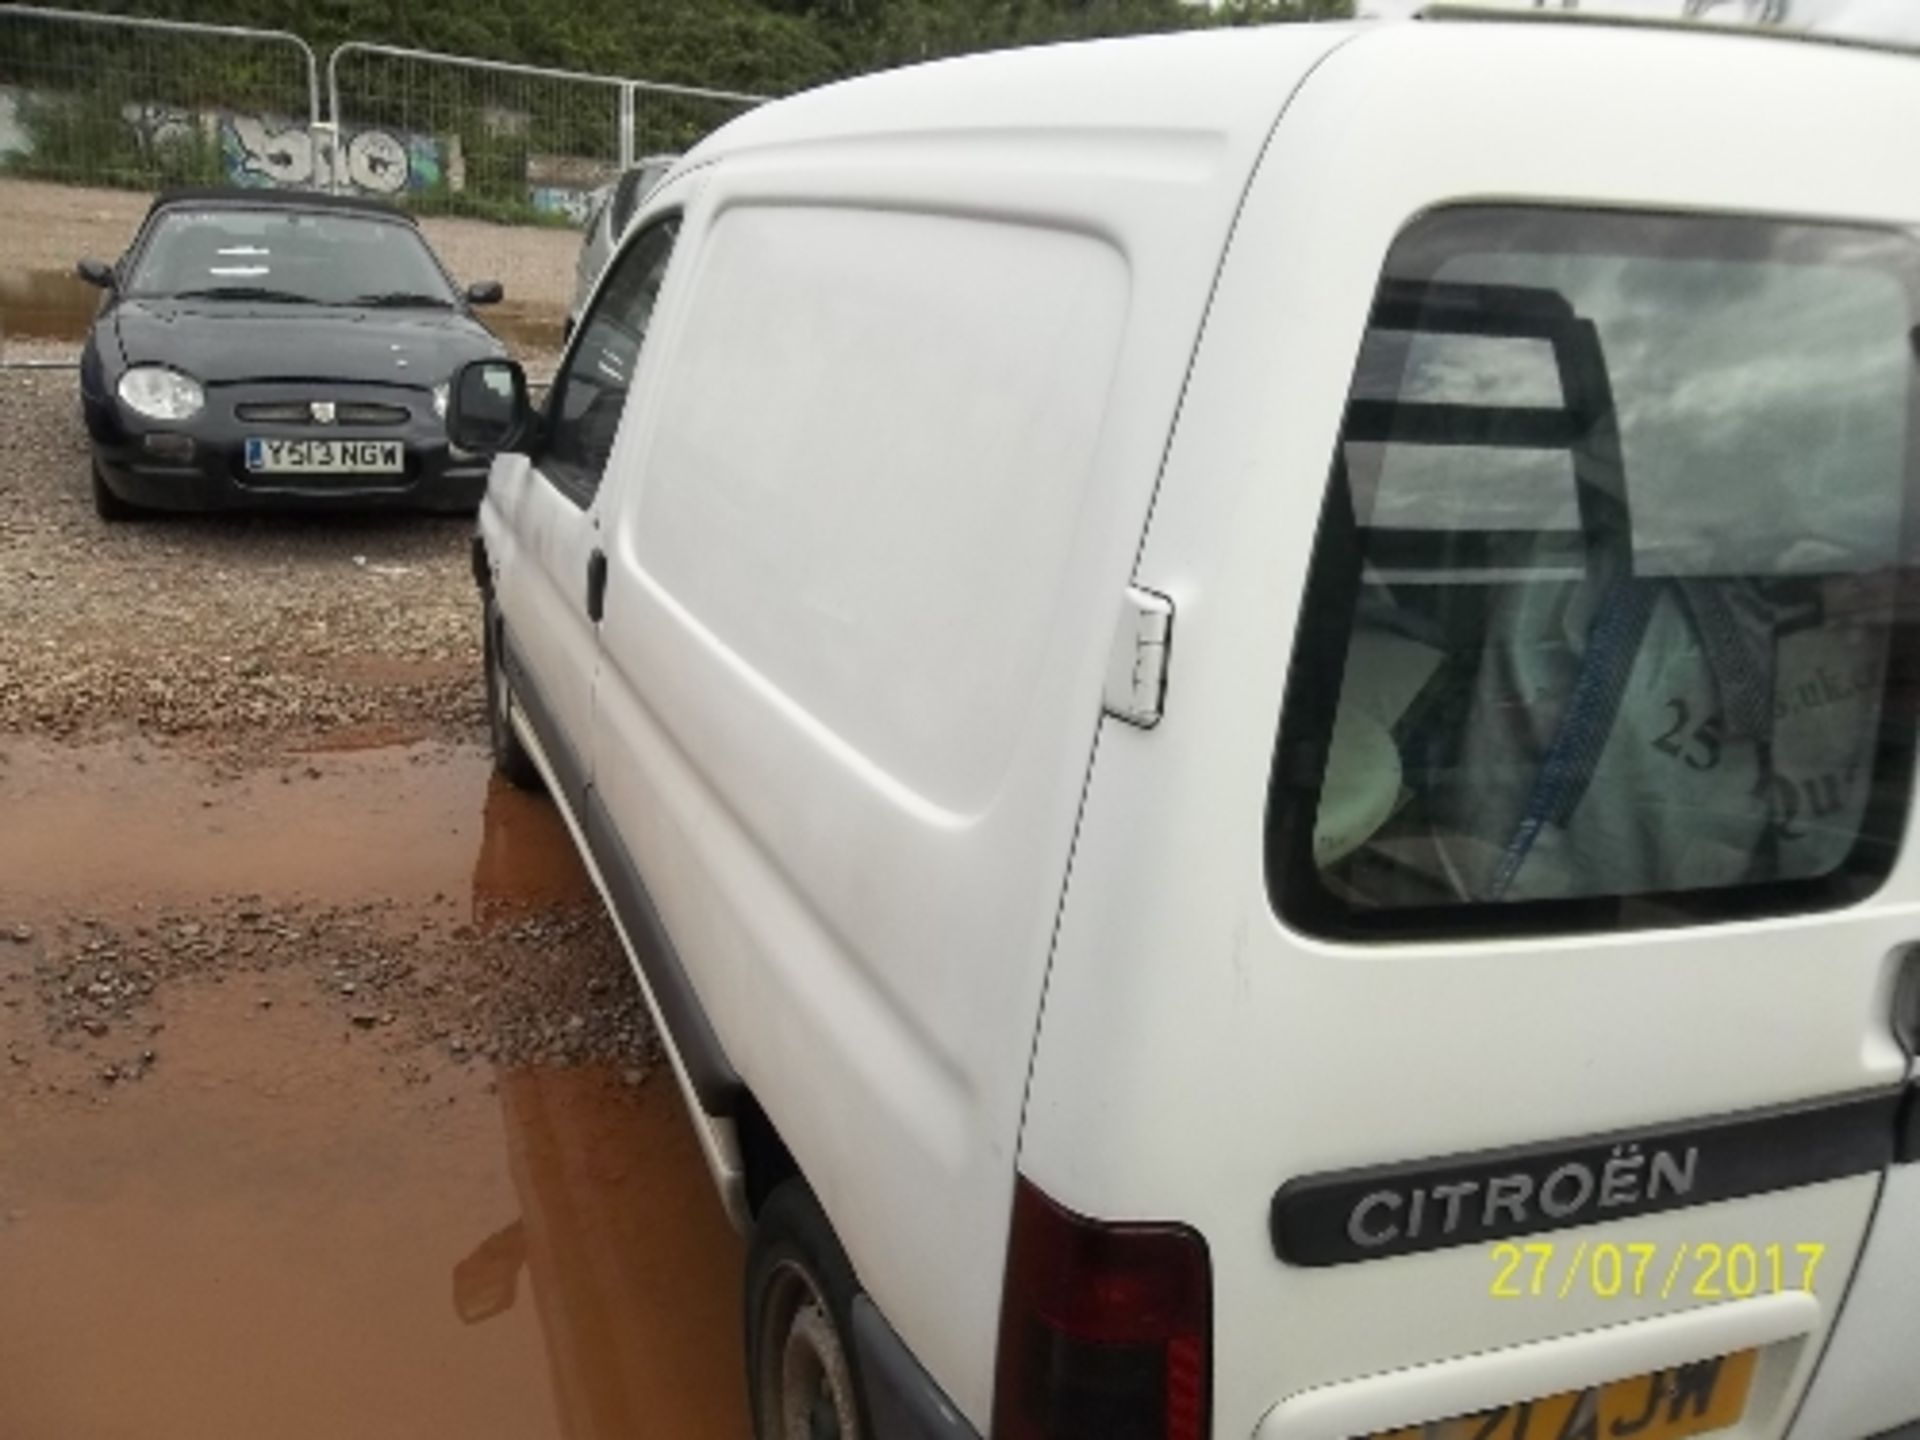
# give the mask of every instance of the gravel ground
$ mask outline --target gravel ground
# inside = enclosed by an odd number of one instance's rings
[[[629,1084],[640,1084],[653,1060],[650,1024],[617,942],[596,906],[569,905],[532,913],[501,909],[475,923],[444,925],[377,901],[349,908],[275,905],[253,895],[128,923],[78,916],[48,934],[0,921],[0,948],[13,951],[0,971],[0,1007],[36,1011],[44,1040],[58,1051],[87,1056],[90,1081],[110,1085],[135,1083],[164,1058],[164,1024],[153,1016],[154,995],[165,986],[197,981],[241,986],[287,972],[304,978],[337,1016],[344,1035],[377,1034],[401,1050],[430,1047],[454,1062],[487,1061],[503,1066],[602,1064],[618,1067]],[[72,1089],[71,1066],[53,1064],[17,1039],[8,1051],[6,1067],[29,1094]],[[424,1067],[406,1067],[409,1081],[425,1080]],[[265,994],[256,1002],[263,1012],[273,1004]]]
[[[90,511],[86,446],[71,371],[0,368],[0,729],[67,738],[133,728],[150,737],[190,739],[219,750],[255,752],[386,738],[478,739],[482,728],[476,607],[465,555],[470,521],[403,516],[387,520],[163,519],[109,530]],[[536,375],[551,370],[554,356],[542,350],[569,300],[578,236],[571,232],[433,219],[423,227],[457,275],[503,279],[520,329],[503,328]],[[0,178],[0,277],[70,268],[77,255],[117,255],[145,211],[147,195]],[[5,341],[9,360],[72,358],[72,340]]]
[[[478,748],[485,740],[478,601],[468,564],[469,518],[164,518],[108,527],[91,510],[87,449],[72,372],[0,370],[0,778],[11,734],[72,743],[138,737],[176,751],[214,786],[262,768],[304,764],[303,752],[421,740]],[[343,1029],[415,1055],[415,1072],[473,1058],[514,1065],[611,1062],[636,1083],[651,1065],[651,1034],[638,990],[604,914],[591,902],[525,907],[463,926],[388,900],[345,911],[268,895],[160,912],[142,920],[71,917],[10,940],[17,917],[0,916],[0,999],[16,1021],[40,1014],[39,1036],[23,1048],[18,1024],[0,1085],[84,1058],[96,1089],[136,1082],[165,1052],[146,1012],[156,988],[180,983],[238,983],[267,970],[308,978],[338,1011]],[[298,786],[286,790],[289,835],[304,822]],[[64,1082],[31,1080],[58,1095]]]
[[[387,520],[161,519],[108,528],[91,513],[88,456],[71,372],[0,371],[0,729],[64,738],[134,728],[151,737],[188,737],[215,749],[257,752],[350,741],[362,734],[478,739],[483,732],[477,601],[466,557],[471,520],[399,516]]]

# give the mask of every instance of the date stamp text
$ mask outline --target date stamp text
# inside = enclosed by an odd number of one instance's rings
[[[1496,1299],[1566,1299],[1580,1294],[1606,1299],[1730,1299],[1793,1290],[1812,1291],[1826,1246],[1817,1242],[1756,1244],[1601,1242],[1558,1243],[1548,1242],[1500,1242],[1489,1247],[1494,1269],[1489,1294]]]

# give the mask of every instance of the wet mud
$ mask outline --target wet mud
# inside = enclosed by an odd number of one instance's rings
[[[0,338],[82,341],[101,300],[101,292],[81,280],[69,270],[24,270],[0,266]]]
[[[0,377],[0,1075],[0,1440],[195,1440],[232,1436],[514,1440],[746,1436],[738,1312],[742,1264],[625,959],[551,804],[495,781],[485,751],[466,523],[352,519],[100,526],[90,511],[84,437],[71,375],[6,369]],[[100,301],[68,257],[117,254],[145,201],[0,181],[14,220],[0,229],[0,362],[71,359]],[[483,316],[540,371],[558,343],[574,237],[447,227],[443,251],[470,277],[501,275],[511,298]]]
[[[593,892],[547,800],[493,784],[487,756],[473,748],[422,741],[393,745],[393,731],[327,736],[287,763],[245,771],[144,741],[70,745],[0,740],[0,921],[71,912],[126,914],[153,905],[249,894],[291,901],[347,903],[376,897],[447,914],[470,914],[489,901],[528,906],[586,900]]]
[[[566,312],[559,307],[535,301],[518,301],[510,298],[481,312],[483,323],[518,354],[529,357],[555,356],[563,347]]]
[[[320,753],[237,774],[182,751],[125,742],[65,746],[0,739],[0,1436],[53,1440],[269,1435],[280,1437],[744,1437],[738,1309],[742,1247],[725,1222],[669,1072],[576,1041],[610,1010],[633,1016],[634,994],[552,806],[492,781],[484,755],[462,746],[419,744]],[[488,1007],[516,970],[537,972],[538,1034],[489,1063],[483,1045],[437,1039],[437,1016]]]

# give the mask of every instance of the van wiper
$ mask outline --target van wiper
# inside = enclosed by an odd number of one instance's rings
[[[170,299],[212,299],[304,304],[321,303],[309,295],[267,287],[237,285],[200,288],[174,292]]]
[[[445,309],[452,308],[452,302],[445,297],[422,293],[402,291],[393,291],[360,295],[345,303],[358,306],[390,308],[428,308]]]

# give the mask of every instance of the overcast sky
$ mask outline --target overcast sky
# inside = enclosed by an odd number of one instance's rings
[[[1790,24],[1827,32],[1920,43],[1920,0],[1791,0]],[[1680,15],[1683,0],[1581,0],[1577,8],[1587,12],[1633,13],[1669,17]],[[1404,16],[1420,8],[1424,0],[1358,0],[1357,13],[1370,16]],[[1741,0],[1722,0],[1715,18],[1736,20],[1744,18],[1745,8]],[[1533,0],[1480,0],[1510,8],[1533,9]]]

